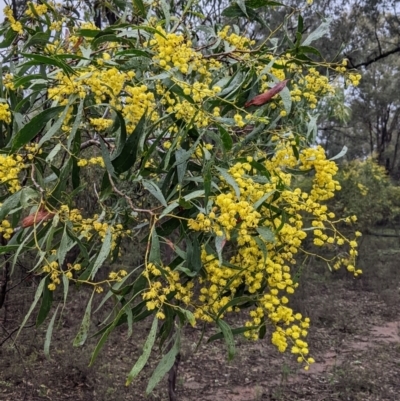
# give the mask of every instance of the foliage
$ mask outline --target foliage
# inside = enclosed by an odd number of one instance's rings
[[[138,0],[127,6],[119,22],[102,30],[81,17],[91,18],[88,10],[67,14],[55,3],[28,4],[26,12],[17,22],[9,9],[4,10],[8,18],[2,27],[4,60],[1,87],[2,105],[0,110],[2,145],[0,172],[2,199],[0,214],[3,238],[8,242],[0,250],[13,265],[28,251],[36,256],[32,271],[42,279],[22,328],[39,302],[37,324],[43,323],[52,308],[53,292],[62,290],[65,303],[70,283],[94,288],[74,344],[81,347],[88,336],[93,298],[102,297],[100,308],[112,297],[117,299],[116,313],[110,315],[99,335],[92,362],[115,327],[126,322],[129,329],[151,315],[155,317],[142,354],[126,381],[131,382],[144,366],[156,341],[167,351],[149,382],[149,392],[169,369],[179,351],[180,331],[186,323],[214,322],[220,331],[209,340],[224,338],[231,358],[234,354],[234,335],[243,334],[252,340],[264,337],[267,324],[273,328],[271,342],[282,352],[289,350],[307,368],[312,361],[306,340],[310,320],[289,308],[289,298],[299,285],[294,264],[306,252],[301,245],[310,232],[315,245],[334,244],[349,256],[332,255],[331,264],[345,264],[356,276],[362,272],[355,267],[357,241],[338,232],[337,223],[356,220],[348,216],[335,217],[325,204],[341,186],[334,177],[338,170],[335,162],[327,159],[324,148],[315,145],[318,105],[333,98],[347,79],[357,85],[360,76],[345,69],[344,63],[332,64],[321,61],[312,43],[328,31],[327,22],[303,39],[303,20],[299,14],[295,39],[285,35],[281,46],[285,51],[278,51],[272,34],[262,41],[251,40],[235,26],[191,26],[185,22],[191,5],[189,1],[179,15],[171,12],[165,2],[148,4]],[[126,270],[118,268],[122,242],[138,238],[148,246],[141,263]],[[236,2],[244,17],[263,6],[280,7],[277,2]],[[76,207],[83,193],[95,193],[94,215]],[[241,327],[232,328],[225,319],[245,308],[249,312]],[[308,192],[298,188],[296,176],[312,176],[312,186]],[[255,97],[271,88],[274,98],[251,102]],[[100,272],[108,265],[115,266],[107,278],[100,279]],[[74,263],[66,262],[71,250],[80,249]],[[144,192],[153,199],[149,207],[137,193]],[[54,315],[45,342],[48,351]],[[93,172],[89,183],[82,178],[88,169]],[[278,82],[288,80],[286,86]]]
[[[363,160],[354,160],[343,165],[337,177],[342,189],[338,195],[332,202],[335,208],[339,213],[354,214],[358,216],[360,227],[365,230],[379,223],[386,222],[393,222],[400,214],[400,206],[399,202],[400,194],[400,188],[393,184],[385,169],[377,163],[373,157]]]

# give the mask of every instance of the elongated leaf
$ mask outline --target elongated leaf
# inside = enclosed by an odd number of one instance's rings
[[[146,395],[150,394],[154,388],[162,379],[166,374],[171,369],[175,362],[175,359],[180,350],[180,334],[179,329],[176,334],[175,341],[173,346],[170,350],[161,360],[157,366],[149,380],[148,385],[146,389]]]
[[[38,65],[42,64],[46,65],[55,66],[60,68],[68,75],[73,74],[75,73],[71,66],[70,66],[64,62],[60,59],[57,59],[57,56],[46,56],[37,54],[23,53],[22,54],[23,56],[32,59],[32,61],[27,62],[23,65]]]
[[[233,334],[230,326],[224,321],[218,318],[217,323],[219,327],[220,328],[226,343],[228,350],[228,360],[231,360],[234,356],[236,351],[235,350],[235,346]]]
[[[215,167],[220,173],[228,184],[234,189],[237,199],[240,199],[240,189],[238,185],[234,179],[228,172],[227,170],[216,166]]]
[[[332,20],[331,18],[327,18],[320,26],[307,37],[301,45],[302,46],[307,46],[311,44],[314,41],[324,36],[330,32],[330,24]]]
[[[167,203],[162,193],[160,188],[153,182],[148,180],[143,179],[142,181],[144,188],[150,192],[163,206],[167,207]]]
[[[161,261],[161,256],[159,239],[157,233],[155,229],[153,229],[151,239],[151,245],[149,255],[149,262],[153,263],[156,265],[160,265]]]
[[[128,302],[119,312],[112,323],[103,334],[95,348],[95,349],[92,354],[89,366],[92,366],[104,344],[108,338],[110,334],[114,329],[119,320],[125,313],[125,309],[129,309],[130,310]]]
[[[265,241],[274,243],[275,241],[275,236],[274,234],[269,228],[265,227],[258,227],[256,230],[259,234]]]
[[[11,148],[11,152],[14,152],[21,147],[32,141],[39,133],[50,120],[58,116],[61,112],[65,110],[65,106],[59,106],[50,108],[43,111],[39,114],[32,118],[32,120],[28,123],[16,134],[12,140]]]
[[[64,275],[62,275],[63,287],[64,302],[64,306],[65,306],[67,299],[69,288],[69,279]]]
[[[146,16],[146,12],[144,4],[142,0],[133,0],[133,3],[136,9],[139,13],[140,16],[144,17]]]
[[[11,210],[17,207],[20,201],[22,193],[22,191],[18,191],[10,196],[6,198],[6,199],[0,208],[0,221],[4,220],[4,219],[8,214]]]
[[[25,316],[17,333],[16,338],[17,338],[20,332],[25,325],[39,300],[43,292],[44,286],[46,282],[47,277],[43,277],[39,284],[35,294],[34,298],[30,307],[27,314]]]
[[[57,250],[58,262],[59,266],[63,266],[64,260],[67,253],[69,249],[68,248],[68,244],[72,242],[68,235],[67,236],[66,227],[65,225],[64,229],[60,244]]]
[[[220,135],[224,148],[225,151],[227,151],[231,150],[233,145],[233,141],[231,135],[221,126],[218,127],[218,128]]]
[[[50,281],[49,277],[47,277],[45,285],[43,291],[42,301],[40,309],[37,318],[36,323],[36,327],[40,326],[43,322],[47,316],[51,308],[52,303],[53,299],[53,291],[49,290],[48,285]]]
[[[219,310],[217,318],[219,319],[219,318],[228,308],[241,304],[243,304],[254,301],[251,297],[245,296],[241,297],[237,297],[233,299],[226,304]]]
[[[197,190],[183,197],[184,201],[188,201],[192,199],[204,197],[205,192],[203,191],[205,190]],[[175,201],[173,202],[167,206],[161,214],[159,218],[165,217],[167,215],[180,205],[178,201]]]
[[[276,190],[273,190],[263,195],[258,201],[254,203],[253,207],[255,208],[253,209],[258,209],[270,196],[276,192]]]
[[[44,354],[47,359],[51,358],[50,357],[49,353],[51,341],[53,330],[54,324],[57,314],[59,306],[60,305],[58,305],[53,315],[46,332],[44,347]]]
[[[91,311],[91,306],[93,297],[95,293],[95,291],[93,291],[86,308],[84,316],[79,330],[74,340],[73,345],[74,347],[78,347],[83,345],[87,339],[88,333],[90,327]]]
[[[136,161],[137,155],[138,145],[144,130],[146,119],[145,113],[144,113],[134,130],[126,142],[124,147],[121,152],[116,158],[111,161],[114,167],[116,172],[120,174],[126,171],[134,165]]]
[[[147,362],[149,357],[155,341],[158,323],[158,319],[154,318],[151,329],[144,345],[142,354],[136,362],[129,374],[126,381],[126,386],[128,386],[136,376],[140,373]]]
[[[348,149],[347,146],[343,146],[342,150],[336,155],[328,160],[334,160],[338,159],[342,157],[346,154]]]
[[[102,265],[109,255],[111,250],[112,240],[112,233],[110,229],[108,227],[105,237],[104,237],[102,246],[98,255],[94,263],[91,273],[92,280],[95,276],[98,270]]]

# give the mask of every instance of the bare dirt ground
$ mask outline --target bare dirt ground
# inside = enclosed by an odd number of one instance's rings
[[[258,342],[250,342],[241,337],[236,339],[237,355],[233,361],[227,362],[227,352],[222,341],[202,345],[194,353],[201,328],[188,329],[183,339],[182,361],[179,367],[177,387],[179,401],[257,401],[261,400],[292,401],[298,400],[317,401],[400,401],[400,276],[395,255],[384,248],[378,240],[370,239],[363,247],[367,253],[361,264],[365,272],[362,278],[355,280],[344,272],[332,275],[322,264],[316,264],[303,276],[303,284],[294,301],[295,309],[311,317],[312,325],[309,337],[310,351],[317,362],[306,372],[300,369],[292,356],[279,354],[270,343],[268,337]],[[93,368],[87,366],[95,340],[91,340],[82,348],[72,348],[72,342],[82,316],[87,294],[76,291],[75,301],[69,305],[53,335],[50,361],[43,356],[43,345],[46,327],[24,329],[14,346],[10,339],[0,347],[0,400],[9,401],[69,400],[130,401],[167,401],[166,380],[160,384],[150,396],[144,396],[148,378],[158,361],[158,355],[154,355],[138,379],[129,388],[124,385],[127,375],[140,353],[150,325],[148,321],[136,328],[132,337],[127,339],[126,328],[120,327],[108,341]],[[6,327],[0,328],[0,344],[16,324],[17,318],[27,306],[16,297],[9,309],[9,317]],[[385,246],[393,250],[398,246],[397,242],[385,242]],[[215,328],[209,327],[205,337],[216,332]],[[34,289],[27,287],[26,291],[32,293]]]

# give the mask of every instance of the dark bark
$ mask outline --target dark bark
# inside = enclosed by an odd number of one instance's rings
[[[176,381],[178,369],[181,357],[180,353],[178,353],[175,358],[175,360],[174,364],[170,370],[169,373],[168,381],[168,385],[169,401],[177,401],[176,388]]]

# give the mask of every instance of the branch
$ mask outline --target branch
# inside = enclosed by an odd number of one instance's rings
[[[362,67],[366,67],[373,63],[385,58],[393,54],[400,52],[400,46],[396,47],[383,53],[381,53],[377,56],[365,61],[358,64],[354,64],[351,62],[351,58],[346,56],[349,60],[351,65],[348,67],[356,69]]]

